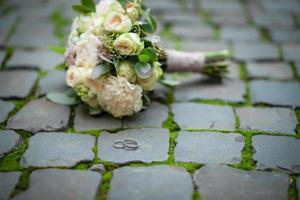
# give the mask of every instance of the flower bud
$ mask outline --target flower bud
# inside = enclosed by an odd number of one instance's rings
[[[146,79],[142,79],[138,78],[138,84],[144,89],[142,90],[148,91],[152,91],[155,87],[157,82],[160,78],[162,76],[163,72],[160,66],[162,65],[158,62],[154,62],[153,64],[154,66],[152,75],[148,78]]]

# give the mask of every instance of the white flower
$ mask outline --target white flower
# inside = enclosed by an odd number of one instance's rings
[[[98,100],[99,104],[104,111],[111,113],[114,117],[118,117],[129,116],[141,110],[143,104],[142,99],[142,88],[138,85],[134,85],[130,83],[123,77],[118,77],[110,76],[106,81],[102,92],[98,96]]]
[[[133,22],[134,22],[138,19],[139,15],[139,7],[140,7],[138,3],[128,2],[127,5],[127,10],[126,8],[127,14],[131,20]]]
[[[75,65],[79,67],[93,68],[94,67],[99,63],[99,49],[98,49],[102,44],[99,38],[87,32],[88,33],[86,33],[82,35],[80,40],[74,48],[76,53]]]
[[[118,76],[126,78],[129,82],[134,83],[136,80],[136,74],[134,69],[134,65],[131,62],[127,61],[122,61],[118,66],[117,70],[117,74]]]
[[[119,33],[129,32],[131,30],[132,26],[131,19],[130,21],[129,17],[121,13],[118,13],[114,12],[110,14],[105,18],[104,25],[105,30],[110,32]]]
[[[80,84],[84,82],[87,79],[91,77],[91,69],[87,69],[82,67],[78,67],[72,66],[68,68],[66,78],[67,85],[71,87],[75,87]]]
[[[124,13],[124,10],[121,4],[116,0],[100,0],[99,4],[96,7],[96,14],[99,20],[103,21],[109,13],[115,12],[120,13]]]
[[[141,41],[139,36],[135,33],[124,33],[120,35],[113,43],[114,48],[122,55],[138,55],[144,47],[144,43],[142,42]]]

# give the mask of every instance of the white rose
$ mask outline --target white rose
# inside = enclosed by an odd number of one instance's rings
[[[96,14],[99,20],[103,21],[109,13],[114,12],[120,13],[124,13],[124,10],[121,4],[116,0],[100,0],[99,4],[96,7]]]
[[[138,35],[134,33],[122,33],[113,43],[113,47],[122,55],[138,55],[144,47],[144,43],[142,42],[141,41]]]
[[[126,78],[129,82],[134,83],[136,80],[136,74],[134,69],[134,65],[131,62],[127,61],[122,61],[118,66],[117,70],[117,74],[118,76]]]
[[[114,12],[110,14],[105,18],[104,25],[104,27],[106,31],[117,33],[123,33],[128,32],[131,30],[132,26],[131,19],[130,21],[129,17],[121,13],[118,13]]]
[[[67,71],[66,79],[67,85],[73,88],[82,83],[87,79],[91,77],[91,69],[88,69],[80,67],[71,66]]]
[[[138,3],[128,2],[127,5],[127,10],[126,8],[127,14],[131,20],[133,22],[134,22],[138,19],[139,15],[139,7],[140,7]]]
[[[130,84],[126,79],[122,77],[118,77],[110,76],[106,81],[102,93],[98,95],[98,100],[99,104],[104,111],[111,113],[114,117],[118,117],[129,116],[135,113],[135,112],[139,112],[142,108],[143,103],[142,98],[142,88],[138,85]]]
[[[77,67],[81,67],[92,68],[96,66],[99,62],[99,49],[98,49],[102,44],[99,38],[93,35],[88,32],[87,32],[81,36],[80,40],[74,48],[75,48],[76,55],[75,64]]]

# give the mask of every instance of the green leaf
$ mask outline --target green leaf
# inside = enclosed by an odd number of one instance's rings
[[[179,85],[180,83],[180,82],[175,80],[169,79],[164,79],[160,80],[161,83],[165,85],[173,87]]]
[[[139,61],[143,63],[146,63],[150,61],[150,57],[148,55],[142,54],[138,56]]]
[[[72,6],[73,10],[77,11],[77,12],[85,14],[93,12],[93,10],[88,7],[81,5],[74,5]]]
[[[146,22],[145,24],[141,25],[142,30],[148,33],[152,33],[156,32],[157,26],[157,24],[155,20],[150,14],[150,10],[144,11],[142,9],[142,16],[145,18]]]
[[[86,7],[89,8],[94,12],[96,12],[96,6],[93,0],[81,0],[81,4]]]
[[[153,49],[149,48],[144,48],[146,49],[143,49],[138,57],[140,61],[144,63],[149,62],[151,63],[156,61],[158,58],[156,53]],[[142,57],[142,58],[145,57],[146,59],[146,56],[148,60],[144,61],[139,58]]]
[[[129,0],[117,0],[122,6],[124,9],[125,11],[127,8],[127,2],[128,4]]]
[[[51,92],[46,95],[47,99],[55,103],[59,104],[66,105],[70,106],[78,104],[79,102],[75,97],[71,97],[67,95],[69,94],[62,92]]]
[[[151,77],[152,73],[153,73],[153,69],[151,65],[149,63],[145,63],[140,62],[136,63],[135,68],[136,74],[137,74],[139,78],[143,79],[147,79],[147,78]]]
[[[105,74],[111,71],[112,70],[112,66],[111,65],[107,65],[104,64],[100,65],[99,65],[95,67],[94,68],[91,75],[91,78],[95,80],[96,79]]]
[[[49,44],[48,49],[54,52],[59,54],[64,55],[65,52],[65,48],[61,46],[51,45],[50,46]]]

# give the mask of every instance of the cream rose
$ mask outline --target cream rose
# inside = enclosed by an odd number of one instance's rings
[[[142,42],[141,41],[138,35],[134,33],[123,33],[113,42],[113,46],[115,50],[116,50],[122,55],[138,55],[144,47],[144,43]]]
[[[110,14],[105,18],[104,25],[105,30],[110,32],[117,33],[123,33],[128,32],[130,31],[132,27],[132,23],[128,16],[124,15],[125,14],[119,13],[114,12]]]
[[[87,79],[91,77],[91,69],[87,69],[82,67],[78,67],[72,66],[68,68],[66,78],[67,85],[71,87],[75,87],[80,84],[84,82]]]
[[[117,69],[117,74],[118,76],[126,78],[129,82],[134,83],[136,80],[136,74],[134,69],[134,65],[131,62],[127,61],[121,61]]]
[[[158,80],[159,80],[163,73],[163,72],[160,66],[162,65],[158,62],[154,62],[154,67],[152,75],[148,78],[146,79],[142,79],[138,78],[138,82],[144,90],[149,91],[155,89],[156,84]]]
[[[127,10],[126,8],[127,14],[131,20],[133,22],[134,22],[138,19],[139,15],[139,7],[140,7],[138,3],[128,2],[127,5]]]
[[[125,12],[121,4],[116,0],[100,0],[99,4],[96,7],[96,12],[97,18],[101,21],[103,21],[109,13],[114,12],[119,13],[123,13]]]
[[[130,84],[126,79],[122,77],[118,77],[110,76],[106,81],[102,93],[98,95],[98,100],[99,104],[104,111],[111,113],[114,117],[118,117],[129,116],[135,113],[135,112],[139,112],[142,108],[143,103],[142,98],[142,88],[138,85]]]

